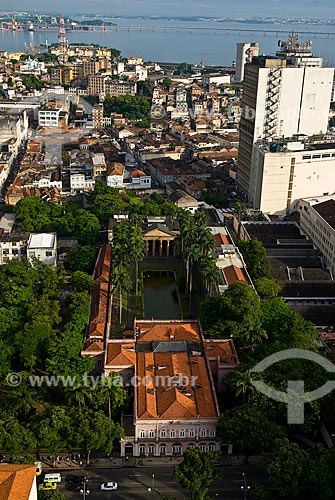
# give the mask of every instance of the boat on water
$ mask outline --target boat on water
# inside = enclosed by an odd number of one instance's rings
[[[35,31],[35,28],[32,22],[29,22],[28,29],[28,31],[33,32]]]

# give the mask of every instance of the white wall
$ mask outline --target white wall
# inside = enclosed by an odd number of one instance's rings
[[[292,193],[290,210],[293,210],[294,202],[299,199],[335,193],[335,157],[305,160],[302,158],[305,156],[335,154],[335,148],[330,150],[306,151],[287,153],[272,153],[255,151],[254,158],[255,165],[253,170],[258,172],[258,175],[254,175],[252,184],[254,189],[249,193],[252,197],[253,207],[261,210],[266,213],[278,213],[285,214],[288,194],[291,166],[291,159],[295,158],[294,175],[292,185]]]

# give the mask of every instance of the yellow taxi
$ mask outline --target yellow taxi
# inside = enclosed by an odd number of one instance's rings
[[[38,488],[39,491],[45,491],[56,490],[57,488],[57,483],[47,482],[43,482],[45,483],[40,484]]]

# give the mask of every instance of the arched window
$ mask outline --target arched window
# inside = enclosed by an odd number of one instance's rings
[[[201,444],[200,446],[200,450],[204,452],[205,452],[207,447],[206,446],[205,444]]]
[[[154,430],[149,430],[149,438],[154,438]]]
[[[200,432],[200,437],[206,437],[206,429],[201,429]]]
[[[154,444],[153,446],[152,444],[148,446],[148,456],[153,456],[154,454]]]
[[[139,452],[140,456],[145,456],[145,447],[144,445],[140,445],[139,448]]]
[[[210,452],[214,452],[215,450],[215,444],[211,443],[208,445],[208,451]]]
[[[184,429],[180,429],[179,433],[179,437],[182,438],[186,437],[185,436],[185,430]]]
[[[160,457],[161,456],[165,456],[166,454],[166,446],[165,444],[161,444],[159,448]]]
[[[164,429],[160,430],[160,438],[166,438],[166,431],[167,430]]]
[[[182,453],[182,446],[178,444],[174,444],[172,447],[172,451],[173,455],[181,455]]]
[[[142,428],[142,430],[140,430],[140,438],[144,438],[145,436],[145,432]]]

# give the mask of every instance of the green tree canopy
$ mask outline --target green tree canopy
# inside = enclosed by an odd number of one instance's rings
[[[217,426],[217,435],[225,442],[232,444],[239,452],[244,452],[247,459],[252,453],[269,450],[273,444],[276,438],[282,438],[285,434],[285,428],[270,420],[262,410],[254,405],[243,405],[230,410],[226,410],[222,413]]]
[[[179,464],[174,466],[173,475],[173,479],[179,483],[190,491],[192,500],[206,500],[208,489],[215,479],[218,479],[222,477],[222,471],[216,468],[215,465],[219,458],[216,453],[203,452],[198,448],[190,448],[183,454],[183,461]]]

